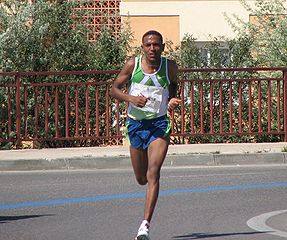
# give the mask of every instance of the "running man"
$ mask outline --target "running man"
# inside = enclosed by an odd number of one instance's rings
[[[147,185],[143,220],[138,230],[136,240],[149,240],[149,232],[150,224],[159,194],[159,187],[160,171],[168,150],[171,127],[170,121],[167,115],[167,111],[173,111],[180,103],[180,99],[176,98],[177,86],[177,67],[176,62],[161,56],[165,46],[162,35],[156,31],[152,30],[145,33],[142,38],[142,55],[129,59],[126,63],[114,82],[111,91],[111,96],[121,101],[125,101],[129,103],[128,110],[128,115],[126,123],[127,130],[126,134],[130,144],[130,153],[132,165],[137,182],[141,185]],[[128,93],[123,92],[123,88],[128,83]]]

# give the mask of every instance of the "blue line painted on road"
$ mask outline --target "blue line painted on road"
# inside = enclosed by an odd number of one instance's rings
[[[114,200],[134,198],[144,197],[146,193],[127,193],[125,194],[103,195],[89,197],[71,198],[61,199],[42,201],[24,202],[20,203],[8,204],[0,204],[0,209],[6,209],[27,208],[40,207],[52,205],[58,205],[71,204],[83,202],[96,202]],[[243,185],[211,187],[203,188],[180,189],[176,189],[166,190],[160,191],[160,196],[167,196],[181,194],[189,193],[204,192],[223,191],[230,190],[236,190],[253,189],[268,188],[287,187],[287,183],[273,183],[271,184],[263,184]]]
[[[37,207],[53,205],[61,205],[74,203],[87,202],[95,202],[112,200],[123,199],[139,197],[142,197],[146,195],[143,193],[132,193],[130,194],[123,194],[107,195],[103,195],[90,197],[72,198],[53,200],[42,201],[26,202],[11,204],[6,204],[0,205],[0,209],[13,209],[18,208]]]

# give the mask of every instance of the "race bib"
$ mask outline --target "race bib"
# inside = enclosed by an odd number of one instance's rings
[[[142,85],[144,84],[133,83],[130,90],[130,95],[137,96],[141,96],[141,95],[147,98],[148,98],[147,102],[145,106],[141,108],[134,105],[132,106],[134,107],[143,110],[141,111],[146,111],[155,113],[159,113],[161,104],[162,102],[163,90],[165,90],[161,87],[151,86]]]

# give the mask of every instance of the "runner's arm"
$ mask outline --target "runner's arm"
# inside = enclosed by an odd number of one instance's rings
[[[110,94],[111,94],[111,96],[119,100],[120,101],[124,101],[132,103],[136,106],[140,107],[144,107],[147,101],[147,98],[141,95],[139,96],[134,96],[130,95],[122,90],[123,87],[126,86],[132,75],[133,70],[135,65],[135,59],[133,58],[126,62],[124,66],[118,75],[113,83]]]
[[[175,61],[171,60],[168,60],[168,74],[170,82],[169,91],[169,97],[168,110],[171,111],[175,109],[180,103],[181,101],[180,99],[176,97],[177,93],[177,85],[178,87],[177,77],[178,67]]]

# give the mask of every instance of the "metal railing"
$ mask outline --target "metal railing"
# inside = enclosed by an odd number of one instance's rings
[[[23,142],[44,143],[45,147],[73,146],[90,145],[96,146],[103,145],[123,145],[126,110],[126,103],[121,103],[110,97],[109,93],[112,82],[118,71],[71,71],[67,72],[0,72],[0,129],[0,143],[14,143],[19,149]],[[179,80],[179,90],[178,95],[181,99],[181,106],[170,114],[172,122],[172,143],[215,142],[223,142],[238,141],[238,139],[231,139],[237,136],[247,142],[252,141],[259,136],[268,136],[266,141],[287,141],[287,68],[232,68],[228,69],[180,69],[178,76]]]

